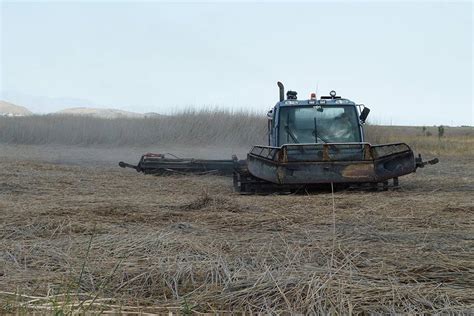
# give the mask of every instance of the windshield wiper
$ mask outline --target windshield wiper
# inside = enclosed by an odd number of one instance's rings
[[[286,125],[285,128],[285,130],[287,133],[292,139],[295,143],[299,143],[298,139],[296,137],[290,129],[288,125]]]
[[[328,141],[324,139],[320,136],[318,135],[317,128],[316,117],[314,117],[314,128],[313,133],[315,137],[315,143],[318,143],[318,139],[319,139],[324,143],[328,143]]]

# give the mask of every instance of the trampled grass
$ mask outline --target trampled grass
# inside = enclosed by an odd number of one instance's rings
[[[115,167],[65,165],[32,161],[28,148],[24,146],[22,158],[0,156],[0,314],[120,314],[206,313],[323,314],[428,314],[459,313],[470,314],[474,311],[473,246],[472,159],[452,157],[400,180],[401,188],[397,191],[365,192],[343,191],[296,195],[243,196],[232,192],[232,179],[215,176],[148,176]]]

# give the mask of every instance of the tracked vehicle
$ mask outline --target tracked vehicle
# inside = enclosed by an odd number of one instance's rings
[[[294,191],[320,188],[332,184],[339,186],[366,186],[387,189],[389,185],[389,180],[393,180],[393,186],[398,187],[398,177],[415,172],[417,168],[437,163],[438,159],[423,162],[420,155],[416,158],[410,147],[404,143],[373,145],[364,140],[364,124],[370,111],[367,107],[336,95],[336,91],[331,91],[329,96],[322,96],[319,100],[313,92],[309,100],[298,100],[296,91],[287,91],[285,99],[284,85],[278,81],[279,93],[279,101],[268,113],[268,145],[255,145],[248,154],[246,160],[239,160],[234,156],[229,160],[203,160],[189,158],[185,159],[173,157],[169,158],[162,154],[144,154],[137,165],[132,165],[122,162],[118,163],[122,167],[129,167],[148,174],[187,173],[210,173],[233,174],[235,191],[246,193],[270,192],[279,191]]]

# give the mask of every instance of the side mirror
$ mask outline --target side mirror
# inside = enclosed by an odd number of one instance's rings
[[[366,123],[365,122],[370,112],[370,109],[366,107],[365,106],[361,113],[359,118],[362,123]]]
[[[271,110],[267,112],[267,119],[269,120],[273,120],[273,110]]]

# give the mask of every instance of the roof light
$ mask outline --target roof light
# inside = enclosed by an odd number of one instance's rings
[[[330,96],[334,98],[336,95],[336,91],[332,90],[331,92],[330,90]]]
[[[316,92],[315,94],[314,92],[310,94],[310,98],[311,100],[315,100],[316,98]]]

